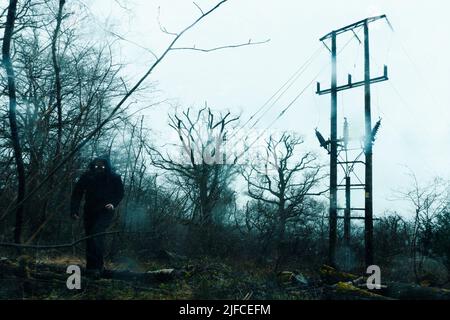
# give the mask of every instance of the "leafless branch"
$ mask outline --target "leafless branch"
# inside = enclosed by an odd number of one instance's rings
[[[175,47],[170,50],[189,50],[205,52],[210,52],[219,50],[235,48],[253,45],[258,45],[267,43],[271,40],[270,39],[264,40],[266,41],[253,42],[250,40],[246,43],[237,44],[233,45],[228,45],[222,46],[206,49],[200,48],[196,48],[195,45],[192,47]]]
[[[32,245],[22,244],[12,243],[0,242],[0,246],[5,247],[10,247],[28,249],[57,249],[73,247],[79,243],[89,239],[105,235],[116,234],[121,233],[118,231],[109,231],[107,232],[103,232],[88,236],[82,238],[72,242],[71,243],[54,245]]]
[[[199,10],[202,15],[204,14],[204,13],[200,6],[195,2],[192,3],[199,9]]]
[[[163,26],[162,25],[160,19],[160,7],[158,7],[158,12],[157,19],[160,30],[164,33],[169,35],[178,37],[179,35],[178,33],[170,32]],[[204,15],[202,12],[202,16]]]

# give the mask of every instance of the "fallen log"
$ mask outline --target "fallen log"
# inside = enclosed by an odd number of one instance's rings
[[[183,270],[171,269],[163,269],[159,270],[149,271],[141,273],[124,270],[106,270],[102,273],[102,277],[108,279],[129,280],[138,281],[142,281],[148,283],[159,283],[171,281],[180,278],[182,278],[187,275],[187,272]]]
[[[324,283],[329,285],[326,291],[326,298],[333,299],[390,299],[413,300],[450,300],[450,290],[440,288],[421,286],[414,284],[393,282],[383,283],[380,289],[374,290],[366,290],[365,277],[359,277],[353,274],[338,271],[330,266],[324,265],[319,271],[321,278]]]
[[[25,280],[30,278],[39,279],[52,280],[52,279],[66,281],[69,275],[66,271],[68,266],[39,263],[35,263],[30,257],[21,257],[15,262],[4,258],[0,260],[0,279],[2,276],[11,275]],[[184,270],[180,269],[165,269],[142,272],[135,272],[127,270],[106,270],[100,275],[90,274],[86,272],[85,268],[80,267],[82,277],[84,276],[88,277],[108,279],[114,279],[126,281],[134,281],[146,283],[161,283],[170,281],[187,276],[188,273]]]
[[[169,262],[183,262],[188,260],[189,259],[185,256],[177,254],[176,253],[165,250],[161,250],[156,254],[156,258],[160,260],[163,260]]]
[[[335,284],[339,282],[345,282],[354,281],[360,278],[359,277],[359,276],[352,274],[344,272],[338,271],[334,268],[330,266],[326,265],[324,265],[320,268],[319,273],[322,280],[322,281],[328,284]]]
[[[384,284],[380,286],[380,289],[372,290],[367,290],[367,284],[350,282],[339,282],[336,284],[327,286],[325,292],[325,299],[342,300],[384,300],[388,299],[395,300],[450,300],[450,290],[446,289],[431,287],[425,287],[413,284],[390,282]]]
[[[402,283],[390,282],[378,290],[380,294],[391,297],[396,299],[409,300],[450,300],[450,290],[440,288],[430,287],[425,287],[414,284]]]
[[[339,283],[327,287],[324,291],[324,295],[325,299],[338,300],[393,300],[392,298],[379,294],[379,291],[375,292],[363,289],[356,286],[350,282],[337,282]]]

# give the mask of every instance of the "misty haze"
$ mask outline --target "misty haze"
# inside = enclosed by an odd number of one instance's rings
[[[445,104],[450,81],[448,1],[367,0],[325,1],[225,0],[209,1],[81,0],[2,1],[1,20],[2,42],[0,132],[0,299],[153,300],[373,300],[407,299],[446,300],[450,298],[450,188],[449,161],[450,114]]]

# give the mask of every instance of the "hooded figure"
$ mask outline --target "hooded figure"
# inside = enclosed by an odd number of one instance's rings
[[[71,216],[75,219],[79,219],[79,210],[82,197],[85,196],[84,213],[84,226],[86,236],[93,235],[104,232],[110,224],[113,218],[115,209],[119,204],[123,197],[124,193],[124,187],[120,176],[112,171],[111,165],[108,159],[103,157],[99,157],[92,160],[87,171],[79,178],[74,187],[71,199]],[[104,267],[104,263],[103,259],[104,253],[104,235],[86,239],[86,269],[89,271],[97,271],[101,273]]]

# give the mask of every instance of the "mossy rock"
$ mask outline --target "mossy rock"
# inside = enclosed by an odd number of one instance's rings
[[[346,282],[338,282],[335,286],[335,295],[333,295],[335,299],[350,300],[386,300],[390,298],[388,298],[378,294],[356,287],[350,283]]]
[[[357,275],[352,274],[344,272],[337,271],[336,269],[332,267],[327,265],[323,265],[320,269],[319,272],[322,280],[327,283],[330,284],[334,284],[338,282],[344,282],[353,281],[359,278]]]
[[[282,271],[277,274],[277,281],[281,284],[286,285],[292,283],[293,279],[295,275],[293,272],[287,271]]]

